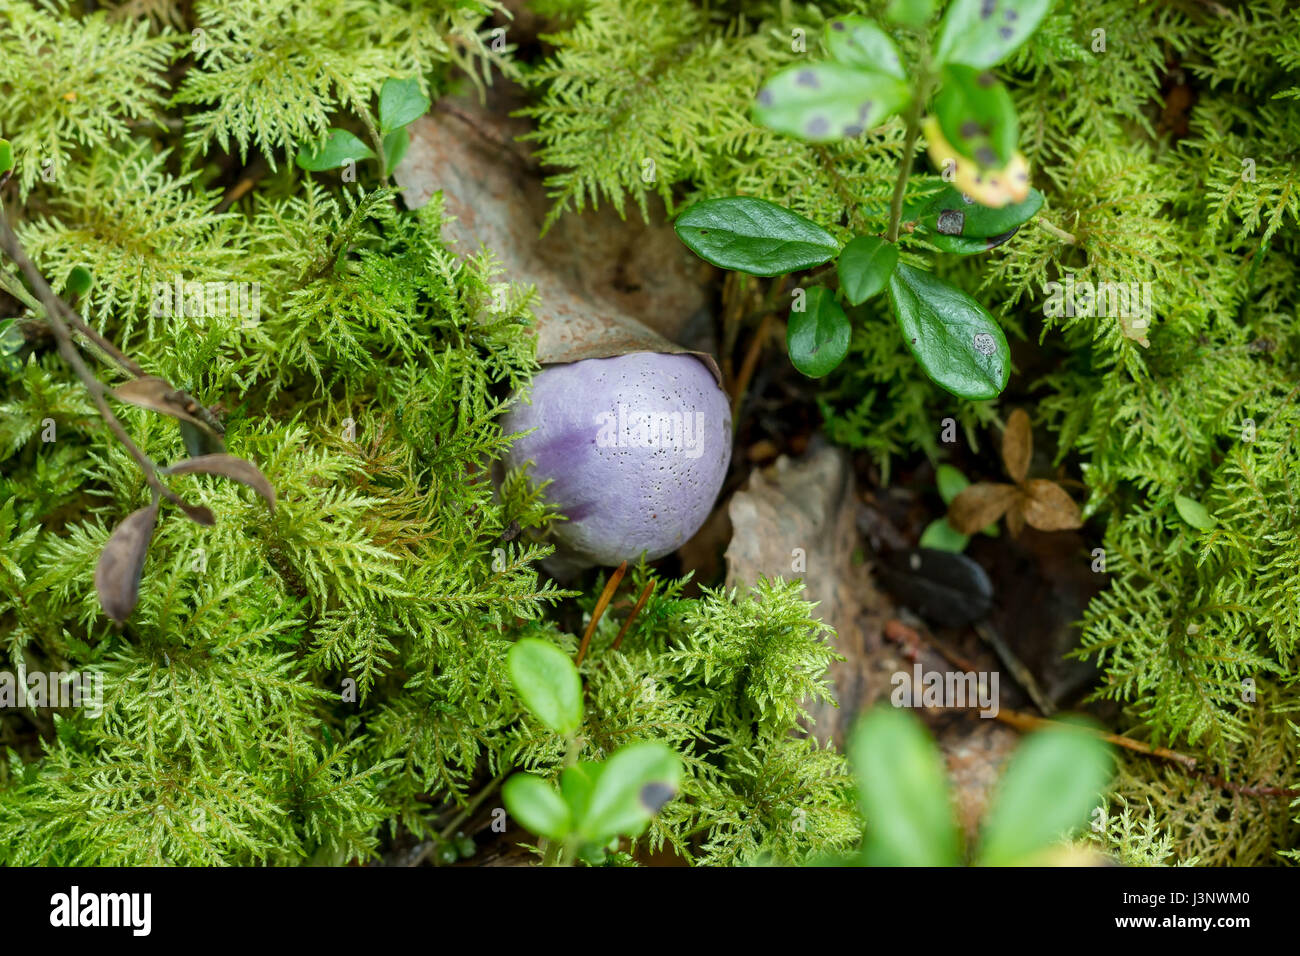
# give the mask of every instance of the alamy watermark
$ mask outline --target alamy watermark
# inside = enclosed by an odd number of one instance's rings
[[[1047,317],[1111,317],[1137,320],[1131,324],[1134,329],[1147,328],[1153,315],[1151,282],[1076,282],[1073,274],[1067,274],[1064,282],[1048,281],[1043,290],[1049,295],[1042,313]]]
[[[703,412],[687,413],[680,411],[640,410],[620,402],[615,411],[605,411],[594,414],[593,421],[600,427],[596,439],[597,447],[652,448],[668,448],[681,453],[691,459],[699,458],[703,452],[703,440],[706,418]]]
[[[998,697],[999,675],[997,671],[989,672],[924,671],[918,661],[911,672],[899,671],[892,674],[891,683],[894,687],[890,699],[894,707],[957,708],[978,708],[981,718],[996,717],[999,711]]]
[[[82,708],[92,717],[97,717],[103,712],[103,673],[69,672],[29,672],[17,675],[10,671],[0,671],[0,708]]]
[[[237,281],[215,282],[187,281],[177,274],[171,282],[154,282],[150,312],[153,317],[229,318],[242,318],[244,327],[250,327],[260,319],[261,311],[260,283]]]

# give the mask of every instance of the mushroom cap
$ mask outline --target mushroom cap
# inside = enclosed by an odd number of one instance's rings
[[[731,414],[727,397],[703,362],[687,354],[637,352],[546,367],[533,379],[530,404],[517,403],[502,419],[506,434],[536,429],[515,441],[504,459],[512,469],[532,461],[531,476],[536,483],[550,481],[543,494],[569,519],[551,525],[552,537],[575,558],[595,564],[613,565],[645,555],[651,561],[672,552],[694,534],[709,515],[726,474],[731,454]]]

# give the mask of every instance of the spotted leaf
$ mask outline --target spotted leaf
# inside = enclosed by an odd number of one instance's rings
[[[906,105],[911,97],[907,85],[895,77],[884,73],[870,72],[840,63],[825,62],[791,66],[773,76],[759,91],[754,113],[756,121],[772,129],[813,142],[825,142],[855,137],[883,122]]]

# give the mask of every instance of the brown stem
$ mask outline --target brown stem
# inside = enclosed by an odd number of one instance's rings
[[[628,564],[625,560],[611,575],[597,602],[591,618],[583,636],[575,661],[575,666],[580,666],[586,654],[592,637],[599,621],[603,615],[627,570]]]
[[[615,640],[610,648],[611,652],[618,650],[622,643],[632,624],[645,605],[655,589],[657,582],[653,579],[645,585],[632,610],[624,622]]]

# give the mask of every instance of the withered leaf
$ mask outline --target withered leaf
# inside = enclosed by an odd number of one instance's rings
[[[1004,466],[1009,477],[1017,484],[1024,482],[1027,474],[1032,454],[1032,432],[1028,414],[1022,409],[1016,409],[1008,417],[1002,440],[1002,453]]]
[[[253,489],[265,500],[269,508],[274,511],[276,498],[275,491],[269,482],[256,466],[244,459],[228,454],[210,454],[184,460],[164,470],[169,474],[186,474],[197,473],[221,476],[241,483]]]
[[[948,519],[953,528],[963,534],[970,535],[995,522],[1012,507],[1019,493],[1015,486],[1007,484],[980,482],[968,486],[955,497],[949,506]]]
[[[118,525],[106,543],[95,568],[94,581],[101,605],[107,615],[120,625],[130,615],[138,600],[140,580],[147,551],[151,541],[160,505],[156,498],[150,505],[133,512]]]
[[[1023,529],[1025,524],[1025,496],[1018,492],[1015,501],[1006,514],[1007,527],[1012,537],[1017,537]]]
[[[1069,530],[1081,527],[1082,523],[1079,508],[1061,486],[1050,480],[1036,479],[1025,483],[1022,507],[1025,521],[1033,527],[1043,531]]]
[[[190,396],[176,389],[166,380],[156,376],[144,376],[127,382],[112,390],[111,394],[121,401],[158,412],[188,423],[206,432],[211,432],[210,426],[191,412],[197,409],[197,404]]]
[[[179,499],[176,503],[190,519],[203,526],[211,526],[215,525],[215,517],[212,511],[208,507],[201,505],[194,505]]]

